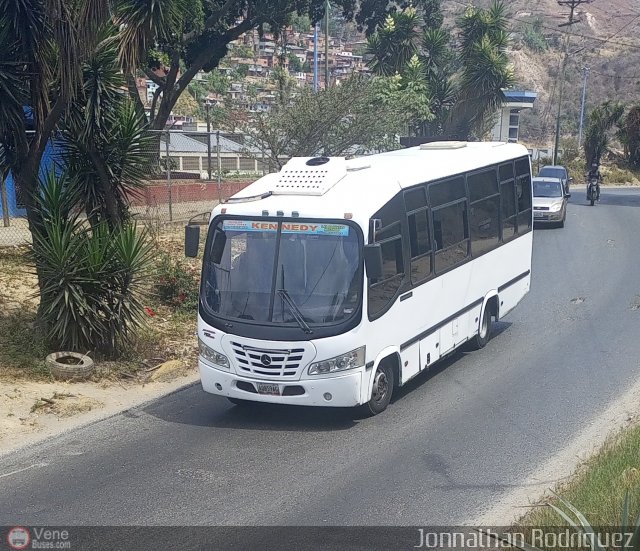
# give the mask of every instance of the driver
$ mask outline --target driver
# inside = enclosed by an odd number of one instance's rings
[[[602,176],[599,170],[599,165],[594,162],[591,167],[587,175],[587,200],[589,200],[588,193],[589,183],[592,179],[596,179],[596,190],[597,194],[596,196],[596,200],[599,200],[600,196],[600,185],[602,181]]]

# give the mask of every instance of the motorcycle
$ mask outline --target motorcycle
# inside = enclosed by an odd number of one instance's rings
[[[590,202],[590,206],[594,206],[595,202],[598,198],[598,179],[593,177],[588,180],[587,194],[587,198]]]

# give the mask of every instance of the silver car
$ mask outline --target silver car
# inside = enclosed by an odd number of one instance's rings
[[[563,181],[557,178],[537,177],[532,179],[533,187],[533,204],[534,222],[537,224],[554,224],[563,227],[565,223],[568,198],[570,195],[565,189]]]
[[[558,165],[556,166],[548,165],[541,168],[538,174],[538,177],[553,178],[557,178],[562,180],[564,185],[567,192],[569,192],[570,185],[573,181],[573,178],[570,177],[568,170],[566,167]]]

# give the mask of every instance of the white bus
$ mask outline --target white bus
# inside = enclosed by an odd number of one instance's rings
[[[532,202],[530,161],[527,150],[519,144],[440,142],[352,160],[341,158],[293,158],[277,173],[266,175],[212,210],[204,254],[198,324],[199,366],[204,391],[228,397],[236,405],[250,401],[317,406],[360,406],[370,415],[386,409],[394,388],[402,385],[466,342],[479,349],[490,339],[492,322],[510,312],[529,291],[532,248]],[[198,228],[186,226],[186,255],[197,255]]]

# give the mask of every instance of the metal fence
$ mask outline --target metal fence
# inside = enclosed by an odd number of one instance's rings
[[[141,190],[129,197],[131,213],[138,220],[155,224],[161,229],[171,225],[180,226],[197,214],[210,211],[215,205],[237,192],[266,173],[275,170],[265,158],[259,149],[250,145],[242,134],[218,131],[202,132],[190,132],[178,130],[150,132],[147,161],[143,171],[148,175]],[[20,194],[10,175],[0,186],[0,246],[16,246],[30,241],[25,209]],[[46,172],[64,160],[56,156],[55,141],[45,153],[40,171]]]

